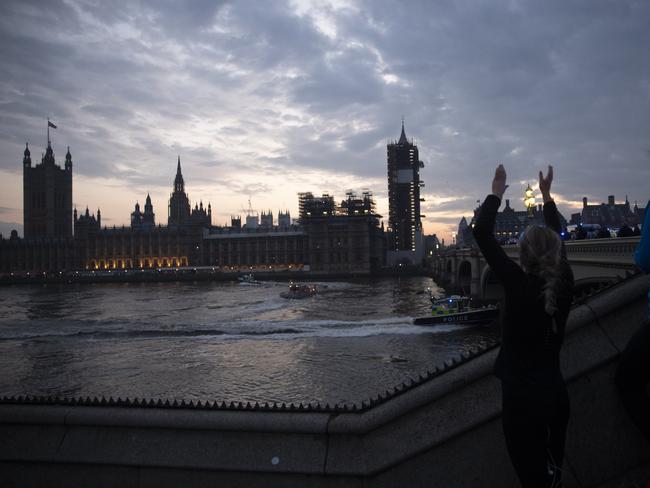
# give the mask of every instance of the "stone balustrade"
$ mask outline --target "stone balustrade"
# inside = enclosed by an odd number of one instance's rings
[[[635,271],[634,253],[641,237],[578,240],[565,242],[567,257],[572,267],[578,288],[583,284],[611,281],[623,278],[628,274]],[[458,290],[477,298],[495,298],[499,292],[490,291],[490,285],[494,283],[494,277],[477,247],[455,248],[451,247],[442,252],[432,263],[434,278],[437,282],[453,290]],[[503,248],[508,256],[517,261],[519,257],[519,247],[515,245],[504,245]]]

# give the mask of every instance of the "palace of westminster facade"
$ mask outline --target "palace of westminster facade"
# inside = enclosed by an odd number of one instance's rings
[[[50,141],[40,164],[32,165],[29,147],[25,148],[23,160],[23,189],[24,237],[20,238],[14,230],[9,238],[0,238],[0,273],[44,273],[95,270],[120,270],[210,266],[221,269],[303,269],[326,274],[367,274],[385,264],[386,238],[370,192],[358,197],[351,193],[337,206],[331,196],[314,197],[311,193],[299,194],[300,216],[297,224],[291,222],[288,212],[279,212],[276,225],[271,213],[262,213],[260,222],[256,216],[248,216],[243,227],[240,218],[232,218],[230,227],[212,226],[212,205],[197,204],[192,208],[184,187],[180,156],[169,202],[167,225],[156,224],[151,200],[148,194],[143,212],[136,203],[129,227],[102,227],[100,209],[93,215],[87,209],[79,214],[72,204],[72,157],[68,148],[63,169],[57,165]]]

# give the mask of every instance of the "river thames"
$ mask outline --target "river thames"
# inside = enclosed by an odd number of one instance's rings
[[[360,402],[427,371],[472,348],[492,343],[499,334],[494,327],[471,328],[455,325],[428,327],[412,325],[412,318],[430,313],[426,287],[438,288],[429,278],[411,277],[366,281],[318,283],[319,294],[303,300],[287,300],[280,297],[287,285],[283,282],[264,282],[258,286],[219,282],[181,283],[145,283],[12,286],[0,288],[0,396],[47,395],[66,397],[106,396],[140,398],[260,402],[345,403]]]

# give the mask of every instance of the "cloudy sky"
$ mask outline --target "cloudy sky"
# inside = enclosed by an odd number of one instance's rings
[[[74,160],[74,204],[80,209],[101,207],[105,225],[127,224],[135,202],[151,194],[158,223],[165,223],[178,154],[191,202],[213,203],[213,224],[224,225],[233,214],[243,214],[250,198],[254,209],[288,209],[296,216],[298,191],[327,192],[342,200],[346,190],[373,190],[380,214],[387,215],[386,142],[399,137],[402,116],[408,136],[415,139],[423,163],[425,231],[449,238],[459,222],[489,190],[495,164],[502,161],[509,173],[511,205],[521,210],[524,188],[549,161],[556,166],[555,196],[566,216],[581,204],[582,196],[601,203],[610,194],[644,205],[650,195],[650,6],[647,0],[476,0],[438,1],[344,0],[158,1],[52,0],[35,2],[2,0],[0,8],[0,229],[5,236],[12,227],[22,231],[22,153],[28,140],[35,161],[45,149],[47,116],[58,126],[51,137],[58,163],[62,163],[68,145]]]

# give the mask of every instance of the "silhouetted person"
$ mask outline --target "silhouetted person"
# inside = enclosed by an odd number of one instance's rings
[[[620,228],[617,234],[618,237],[629,237],[633,236],[633,231],[625,221]]]
[[[507,185],[505,168],[499,164],[492,183],[492,194],[487,196],[481,207],[473,232],[478,245],[490,267],[503,284],[505,291],[505,305],[502,318],[502,342],[495,366],[495,372],[502,382],[502,420],[508,453],[523,487],[561,487],[561,468],[563,460],[566,430],[569,416],[569,401],[567,389],[560,369],[559,354],[564,337],[565,326],[572,299],[573,277],[559,233],[561,228],[558,212],[550,193],[554,170],[549,166],[547,178],[539,174],[540,189],[544,200],[543,214],[546,226],[531,226],[526,229],[520,244],[520,258],[521,266],[507,256],[494,237],[493,232],[497,212]]]
[[[585,229],[580,225],[578,225],[576,229],[576,240],[580,240],[588,238],[587,237],[587,233]]]
[[[609,230],[606,228],[603,227],[599,229],[596,237],[599,238],[610,238],[611,236]]]
[[[650,382],[650,316],[646,316],[646,321],[632,337],[622,353],[616,375],[616,383],[621,399],[631,418],[647,439],[650,441],[650,398],[648,394],[648,386]],[[650,273],[650,234],[646,231],[642,236],[635,254],[635,262],[640,269],[646,273]],[[646,210],[643,227],[645,229],[650,228],[650,212]],[[650,289],[647,296],[650,300]]]

